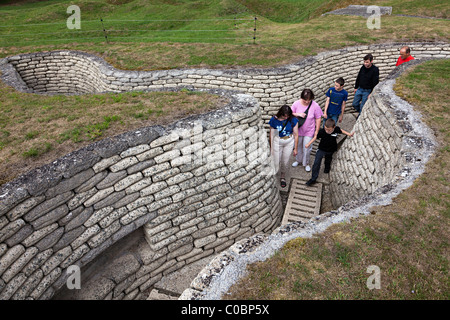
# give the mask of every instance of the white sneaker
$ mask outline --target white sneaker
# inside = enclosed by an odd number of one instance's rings
[[[311,168],[308,164],[305,168],[306,171],[309,172],[311,171]]]
[[[296,160],[292,165],[292,167],[297,167],[299,164]]]

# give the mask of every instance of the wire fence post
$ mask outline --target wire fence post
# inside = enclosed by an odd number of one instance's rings
[[[257,17],[254,17],[254,29],[253,44],[257,43],[256,42],[256,32],[257,28],[256,30]]]
[[[107,33],[104,27],[103,20],[101,17],[100,19],[102,26],[105,38],[107,43],[109,43],[107,35]]]

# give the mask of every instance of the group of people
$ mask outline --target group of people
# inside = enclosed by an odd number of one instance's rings
[[[325,164],[324,173],[330,173],[333,152],[337,151],[337,136],[342,133],[350,137],[354,136],[354,132],[350,133],[340,128],[337,124],[342,122],[348,96],[348,92],[344,89],[345,80],[341,77],[335,80],[334,87],[329,88],[326,92],[326,100],[324,110],[314,101],[315,95],[311,89],[305,89],[301,92],[300,99],[294,102],[292,106],[284,105],[278,110],[277,114],[270,119],[270,141],[271,151],[280,174],[280,184],[282,188],[286,187],[286,173],[292,153],[295,159],[291,167],[303,166],[307,172],[311,171],[312,177],[306,182],[307,186],[314,184],[318,177],[322,160],[325,157]],[[368,54],[363,58],[364,62],[359,71],[355,82],[352,106],[358,113],[358,118],[361,113],[362,109],[376,85],[379,83],[379,68],[373,64],[373,54]],[[414,59],[410,53],[410,48],[405,46],[400,49],[400,54],[396,66]],[[312,170],[309,164],[310,155],[312,150],[312,145],[316,139],[320,139]]]

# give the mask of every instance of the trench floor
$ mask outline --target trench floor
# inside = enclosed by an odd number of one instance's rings
[[[155,284],[153,290],[151,291],[147,300],[177,300],[178,298],[186,288],[189,288],[191,283],[194,279],[200,272],[215,256],[209,256],[199,260],[188,265],[177,271],[171,273],[165,276],[159,281]]]

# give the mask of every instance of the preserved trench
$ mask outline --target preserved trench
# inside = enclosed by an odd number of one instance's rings
[[[292,237],[312,235],[331,224],[365,213],[371,205],[390,201],[391,197],[409,185],[422,171],[427,159],[434,149],[434,138],[410,105],[396,97],[392,89],[395,78],[408,66],[430,58],[449,58],[450,46],[446,43],[408,43],[417,60],[394,69],[400,42],[380,45],[353,47],[319,54],[285,67],[266,69],[222,70],[197,69],[144,72],[117,70],[99,58],[82,52],[60,51],[18,55],[0,60],[1,79],[19,91],[41,94],[85,94],[89,93],[188,89],[205,91],[227,97],[230,104],[219,110],[182,120],[165,127],[151,126],[99,141],[34,170],[0,187],[0,299],[146,299],[160,284],[171,282],[170,275],[191,268],[193,282],[189,281],[180,299],[219,299],[232,282],[242,275],[246,264],[266,258]],[[318,103],[323,106],[325,98],[324,92],[340,75],[346,79],[347,89],[352,85],[366,53],[373,53],[383,82],[378,85],[358,120],[350,112],[344,125],[352,125],[356,138],[345,140],[337,153],[329,179],[330,200],[334,209],[306,222],[280,225],[283,215],[282,195],[273,174],[267,140],[267,122],[281,104],[293,104],[304,88],[311,88],[316,94]],[[66,285],[70,275],[67,271],[70,266],[79,266],[83,284],[80,290],[68,290]]]

